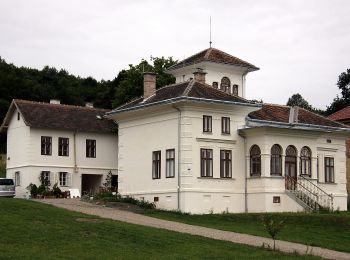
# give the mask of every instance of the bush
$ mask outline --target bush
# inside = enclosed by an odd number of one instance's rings
[[[133,204],[145,209],[154,209],[157,207],[156,206],[153,202],[149,202],[144,200],[138,200],[130,196],[126,196],[124,197],[117,193],[116,195],[113,195],[112,192],[101,192],[94,195],[94,200],[99,200],[113,202],[120,202]]]
[[[275,220],[271,215],[267,215],[267,214],[263,216],[262,217],[262,222],[266,230],[273,240],[273,250],[275,250],[275,241],[278,233],[280,232],[284,225],[284,223],[282,220],[280,221]]]
[[[26,188],[30,193],[31,197],[34,198],[38,195],[38,187],[34,184],[30,183],[30,185]]]
[[[61,189],[59,188],[57,183],[55,183],[52,189],[52,191],[53,195],[57,198],[61,197],[62,193]]]

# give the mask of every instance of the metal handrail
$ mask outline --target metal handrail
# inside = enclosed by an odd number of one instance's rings
[[[309,180],[301,176],[301,180],[297,180],[293,178],[290,176],[285,176],[287,180],[286,185],[286,189],[289,190],[296,190],[302,193],[298,198],[303,200],[305,203],[305,197],[310,204],[307,205],[313,207],[314,211],[319,209],[317,206],[324,208],[327,208],[331,210],[333,209],[333,196],[327,193]],[[318,205],[313,205],[312,203],[316,203]]]

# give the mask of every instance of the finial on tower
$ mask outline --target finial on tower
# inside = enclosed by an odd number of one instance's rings
[[[209,41],[210,45],[210,49],[212,44],[211,35],[211,15],[210,18],[210,43]]]

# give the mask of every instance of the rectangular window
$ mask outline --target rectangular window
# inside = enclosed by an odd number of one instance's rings
[[[230,134],[230,118],[228,117],[223,117],[221,118],[222,132],[224,134]]]
[[[203,132],[212,132],[212,118],[211,116],[203,115]]]
[[[153,154],[152,172],[152,178],[155,179],[160,179],[161,175],[161,151],[154,151]]]
[[[334,158],[330,157],[326,157],[324,158],[325,162],[325,182],[330,183],[334,183]]]
[[[50,171],[42,171],[41,174],[40,178],[40,182],[44,183],[46,185],[50,185]]]
[[[16,186],[20,186],[21,185],[20,176],[20,172],[18,171],[16,172],[15,173],[15,184]]]
[[[96,140],[87,139],[86,142],[86,157],[89,158],[96,158]]]
[[[52,153],[52,137],[46,136],[41,136],[41,155],[51,155]]]
[[[59,175],[59,182],[60,186],[68,186],[68,173],[66,172],[60,172]]]
[[[213,177],[213,150],[211,149],[203,149],[203,147],[200,151],[201,157],[201,177]]]
[[[175,176],[175,149],[168,149],[170,150],[166,150],[166,178],[171,178]]]
[[[65,138],[59,137],[58,142],[58,155],[61,156],[69,156],[69,138]]]
[[[230,150],[221,150],[220,153],[220,177],[223,178],[232,178],[232,151]]]

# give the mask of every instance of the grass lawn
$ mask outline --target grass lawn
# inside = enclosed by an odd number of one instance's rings
[[[303,243],[304,244],[323,247],[340,251],[350,252],[350,212],[342,212],[340,213],[314,214],[302,213],[278,213],[270,214],[277,220],[283,220],[285,224],[283,228],[278,235],[277,239]],[[219,214],[197,215],[189,215],[172,212],[152,210],[147,210],[143,214],[153,217],[181,222],[189,224],[214,228],[218,229],[269,237],[261,222],[261,218],[262,214]]]
[[[36,202],[17,199],[8,199],[0,198],[0,219],[1,227],[0,238],[1,250],[0,259],[19,259],[101,259],[193,259],[245,259],[249,258],[262,259],[315,259],[308,256],[302,257],[297,255],[285,254],[237,244],[194,236],[158,229],[140,226],[116,221],[108,220],[73,212]]]

